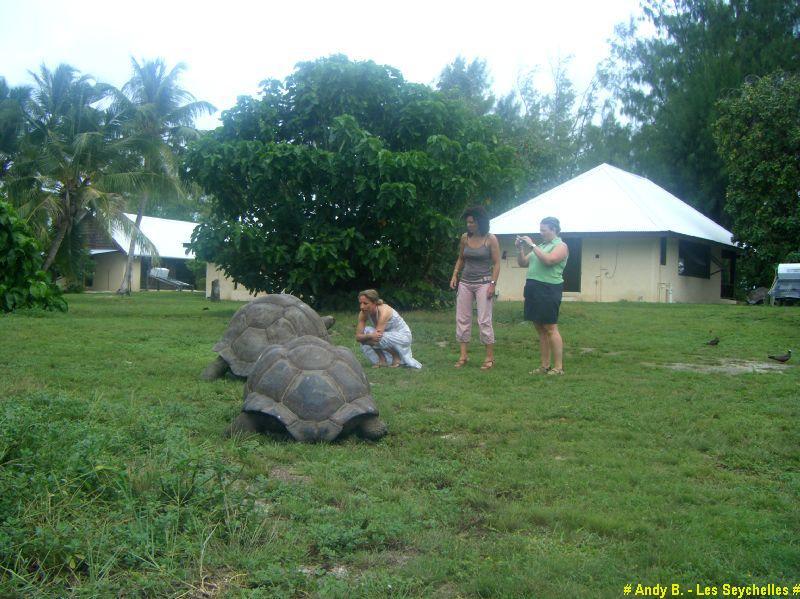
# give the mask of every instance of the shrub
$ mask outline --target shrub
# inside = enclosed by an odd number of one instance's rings
[[[10,204],[0,199],[0,310],[4,312],[12,312],[19,308],[40,308],[50,310],[54,309],[65,311],[67,307],[59,289],[51,282],[47,274],[41,269],[42,263],[41,250],[26,225],[18,216]]]

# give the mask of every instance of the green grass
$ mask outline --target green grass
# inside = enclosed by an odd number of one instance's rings
[[[671,370],[672,363],[713,366],[739,360],[766,362],[766,353],[800,347],[800,309],[698,305],[564,304],[560,327],[566,343],[565,377],[528,376],[538,362],[532,327],[520,320],[521,304],[498,304],[496,311],[497,367],[480,372],[481,348],[477,343],[467,368],[455,371],[454,313],[412,312],[404,314],[415,335],[414,353],[424,370],[368,370],[373,394],[391,433],[377,444],[351,438],[334,444],[305,445],[258,436],[225,440],[220,433],[241,408],[242,383],[231,380],[203,383],[197,376],[214,355],[211,350],[239,303],[210,303],[195,295],[161,292],[122,298],[109,295],[70,296],[68,314],[29,313],[0,317],[0,596],[376,597],[621,597],[624,584],[800,583],[800,368],[792,362],[777,371],[740,373]],[[338,314],[332,341],[358,351],[352,337],[357,313]],[[719,335],[719,347],[704,346],[704,340]]]

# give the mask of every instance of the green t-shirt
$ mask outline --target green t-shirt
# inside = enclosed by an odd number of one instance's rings
[[[527,274],[527,278],[536,280],[541,282],[553,284],[563,283],[563,271],[567,263],[568,256],[561,261],[553,265],[548,266],[541,262],[533,252],[528,254],[529,264]],[[555,237],[551,242],[537,245],[542,252],[547,254],[551,253],[555,247],[563,242],[559,237]]]

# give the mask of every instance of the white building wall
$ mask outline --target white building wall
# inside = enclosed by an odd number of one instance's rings
[[[659,237],[590,237],[583,240],[581,275],[581,301],[607,302],[624,300],[631,301],[658,302],[658,269],[660,250]]]
[[[94,291],[115,291],[120,288],[124,275],[126,264],[126,257],[123,253],[115,251],[92,256],[94,263],[94,272],[91,286],[85,287],[89,290]],[[134,258],[132,266],[131,291],[134,292],[141,290],[140,272],[141,274],[140,258]]]
[[[218,268],[216,264],[207,262],[206,279],[206,289],[205,291],[207,299],[211,297],[212,282],[219,279],[220,291],[220,299],[234,301],[248,301],[268,294],[264,292],[260,292],[253,294],[246,288],[241,285],[234,284],[232,280],[227,277],[223,271]]]
[[[517,251],[514,245],[515,236],[503,235],[497,235],[502,257],[505,251],[506,259],[501,258],[501,268],[496,287],[496,291],[498,295],[498,300],[503,301],[519,301],[523,300],[523,291],[526,278],[527,268],[519,267],[516,260],[517,256]]]
[[[708,303],[731,303],[720,297],[721,273],[714,273],[718,269],[712,261],[710,279],[678,275],[678,238],[669,238],[667,242],[667,257],[665,266],[660,264],[660,236],[613,236],[603,237],[583,237],[582,245],[581,292],[564,292],[564,301],[614,302],[621,301]],[[522,301],[527,269],[517,266],[513,235],[498,235],[501,253],[505,252],[506,258],[501,260],[501,270],[497,285],[498,299],[502,301]],[[712,245],[712,255],[718,260],[721,256],[721,247]]]
[[[665,286],[665,293],[672,288],[673,301],[685,303],[737,303],[733,300],[720,297],[722,280],[722,274],[719,267],[715,264],[714,260],[721,263],[722,247],[713,245],[711,249],[712,262],[710,268],[712,274],[709,279],[678,275],[679,239],[668,239],[667,265],[662,268],[663,272],[662,276]]]

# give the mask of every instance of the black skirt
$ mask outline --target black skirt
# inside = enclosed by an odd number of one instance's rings
[[[557,324],[560,306],[562,298],[563,283],[553,284],[527,278],[524,290],[524,319],[530,321],[541,324]]]

